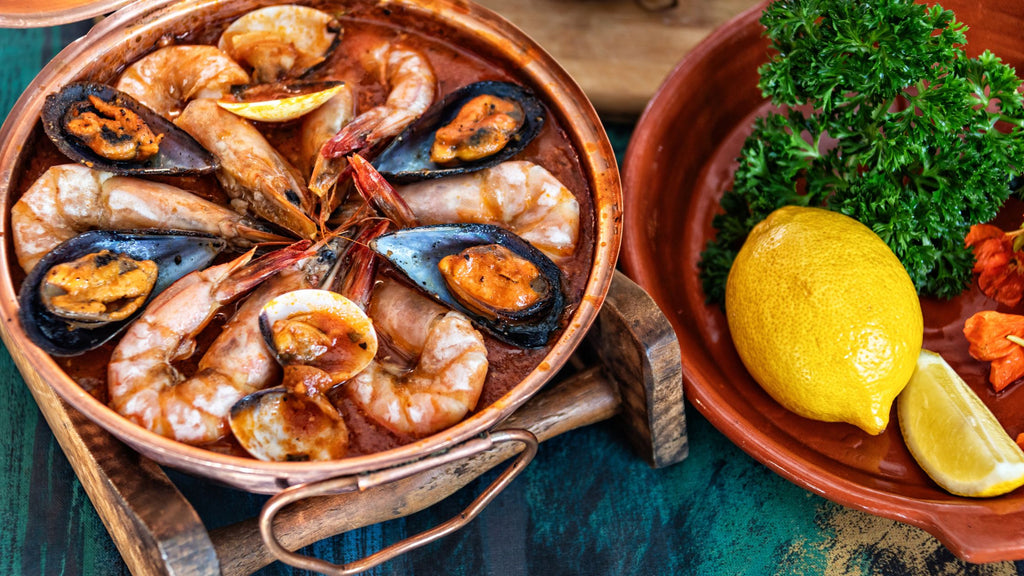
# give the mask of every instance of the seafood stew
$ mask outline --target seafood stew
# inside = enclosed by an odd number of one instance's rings
[[[440,305],[412,291],[387,264],[379,265],[379,287],[394,285],[397,289],[378,289],[366,302],[371,315],[381,315],[380,325],[388,325],[387,315],[398,309],[430,320],[426,324],[443,323],[454,332],[476,333],[468,344],[476,357],[484,356],[487,367],[475,398],[459,401],[458,417],[433,428],[369,417],[380,401],[363,393],[320,390],[350,428],[347,457],[371,454],[414,443],[484,409],[506,396],[525,379],[545,379],[565,358],[551,358],[552,351],[569,349],[581,335],[573,319],[581,308],[591,313],[605,290],[609,267],[595,277],[593,266],[613,264],[618,237],[598,239],[598,228],[607,227],[605,207],[596,205],[606,192],[607,180],[593,181],[592,150],[581,150],[572,131],[565,128],[564,103],[546,110],[546,119],[538,134],[514,159],[522,164],[516,176],[545,190],[549,181],[532,176],[537,165],[561,184],[570,197],[556,196],[559,207],[567,201],[578,206],[568,249],[563,245],[543,257],[559,265],[564,307],[556,332],[539,346],[516,346],[476,329],[472,322],[434,311]],[[232,279],[238,270],[245,270],[239,288],[223,289],[229,295],[194,329],[198,352],[189,358],[163,361],[166,369],[188,374],[208,368],[204,359],[220,346],[217,340],[253,299],[269,297],[271,281],[262,284],[263,277],[305,276],[298,285],[318,284],[328,273],[319,266],[346,249],[328,245],[344,210],[342,189],[352,170],[343,161],[335,189],[296,191],[317,168],[317,160],[303,159],[303,119],[279,124],[258,121],[249,123],[287,165],[301,167],[286,172],[299,183],[286,185],[285,206],[271,206],[261,210],[256,198],[245,197],[231,189],[244,169],[225,177],[231,166],[231,153],[206,144],[222,164],[216,175],[148,176],[142,182],[128,181],[126,188],[156,187],[161,195],[167,187],[179,188],[220,207],[249,208],[227,239],[230,249],[217,260]],[[304,82],[341,81],[351,86],[352,122],[371,110],[388,107],[396,90],[372,63],[383,60],[385,72],[392,54],[381,54],[380,45],[399,45],[428,64],[436,78],[432,82],[438,98],[466,84],[482,80],[533,85],[505,56],[467,36],[426,18],[409,5],[377,5],[347,4],[343,6],[316,5],[335,15],[341,27],[326,57],[301,75]],[[137,368],[138,354],[116,351],[135,329],[135,324],[115,340],[76,356],[55,359],[60,368],[93,397],[105,403],[129,405],[139,397],[121,398],[138,383],[122,386],[121,379]],[[516,230],[501,210],[487,214],[487,204],[507,200],[488,196],[494,176],[487,175],[501,164],[464,175],[460,190],[474,194],[467,205],[472,214],[450,219],[451,212],[422,210],[419,224],[493,223],[490,218],[528,239],[528,229]],[[61,169],[69,161],[46,139],[38,125],[30,137],[32,154],[21,155],[7,198],[12,207],[53,169]],[[176,46],[196,44],[214,45],[225,26],[236,20],[233,16],[220,15],[185,33],[161,35],[165,44],[153,54]],[[187,132],[201,132],[201,125],[220,125],[221,110],[189,109],[191,103],[181,110],[167,109],[164,113]],[[216,431],[226,429],[227,421],[211,424],[213,432],[193,441],[189,435],[172,436],[217,452],[238,456],[244,454],[231,436]],[[78,79],[124,87],[125,70],[100,67],[109,54],[100,57],[95,68],[86,70]],[[268,265],[266,256],[250,261],[249,248],[255,246],[261,254],[282,251],[268,249],[304,238],[314,242],[290,247],[292,255]],[[361,142],[356,148],[372,161],[377,152],[417,118],[409,118],[400,129],[393,129],[375,141]],[[397,316],[392,320],[400,324],[381,347],[398,358],[409,323]],[[86,175],[104,189],[110,180],[123,185],[128,176],[102,176],[92,173]],[[26,277],[22,267],[10,260],[9,269],[15,286]],[[150,424],[149,415],[136,415],[131,419],[163,434],[162,424]],[[384,374],[379,381],[393,378],[394,367],[375,367]],[[223,280],[210,277],[203,281],[222,292]],[[9,254],[17,250],[20,239],[8,234]],[[382,306],[386,294],[398,302],[396,306]],[[527,201],[532,206],[543,203],[544,196]],[[273,365],[267,369],[279,375],[282,366]],[[287,220],[297,208],[302,217]],[[198,119],[190,124],[187,118],[198,113]],[[260,286],[249,296],[250,284]],[[132,222],[127,227],[149,228]],[[606,284],[594,291],[593,282]],[[303,459],[303,455],[290,454],[288,458]],[[204,136],[192,134],[202,144]],[[146,308],[157,308],[155,299]],[[103,228],[104,223],[84,226]],[[195,297],[177,302],[195,302]],[[222,358],[233,360],[233,352]],[[278,382],[276,374],[267,381]],[[286,365],[284,372],[296,372]],[[171,299],[163,293],[156,298]]]

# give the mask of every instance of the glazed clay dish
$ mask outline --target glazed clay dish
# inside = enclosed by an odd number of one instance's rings
[[[916,464],[903,442],[894,411],[886,432],[874,437],[849,424],[815,422],[790,413],[768,396],[746,372],[731,341],[725,317],[719,307],[706,304],[698,276],[698,259],[713,231],[711,224],[721,194],[730,187],[739,151],[757,116],[769,109],[757,87],[757,67],[767,59],[767,42],[758,21],[765,4],[758,5],[717,30],[678,65],[646,108],[630,143],[622,170],[626,205],[623,259],[626,272],[651,294],[672,321],[680,341],[686,397],[713,425],[754,458],[798,485],[841,504],[924,528],[964,560],[979,562],[1024,558],[1024,489],[991,499],[971,499],[950,495],[932,482]],[[992,410],[1012,438],[1024,431],[1024,391],[1019,387],[996,395],[987,381],[988,365],[971,359],[962,330],[964,319],[991,304],[975,287],[950,302],[921,299],[925,321],[924,347],[942,354]],[[967,52],[972,56],[988,48],[1019,71],[1024,69],[1024,45],[1018,32],[1024,24],[1024,14],[1015,2],[940,1],[969,26]]]
[[[6,209],[2,230],[6,243],[0,257],[4,341],[30,387],[51,386],[67,403],[135,449],[164,465],[253,492],[275,493],[289,486],[391,467],[453,447],[492,428],[534,394],[561,368],[593,322],[610,284],[618,253],[621,196],[614,154],[596,114],[580,89],[543,50],[496,14],[471,4],[450,1],[314,2],[309,5],[337,19],[342,31],[330,49],[328,59],[303,80],[322,81],[339,69],[345,83],[355,85],[357,113],[381,104],[390,96],[383,80],[362,66],[365,59],[380,58],[374,43],[412,48],[435,68],[437,103],[463,86],[485,81],[511,85],[530,93],[540,102],[541,125],[536,136],[511,159],[536,161],[560,177],[580,205],[579,249],[564,261],[557,320],[539,340],[522,349],[489,333],[484,337],[491,366],[477,405],[464,419],[443,430],[422,434],[374,433],[373,426],[352,428],[353,448],[347,457],[326,461],[266,462],[249,457],[230,444],[190,445],[156,433],[122,417],[105,403],[106,362],[117,339],[79,356],[52,356],[30,341],[18,316],[17,294],[26,276],[14,254],[11,209],[25,191],[52,167],[69,161],[48,139],[41,120],[45,98],[77,82],[113,84],[125,68],[160,46],[187,44],[216,45],[220,33],[240,16],[273,3],[248,0],[166,1],[135,3],[107,18],[56,57],[37,77],[16,104],[3,127],[0,154],[0,188]],[[189,189],[227,206],[227,200],[212,173],[186,176],[139,176]],[[286,124],[262,127],[270,141],[283,149],[296,139]],[[286,224],[268,221],[271,230],[294,240]],[[229,249],[218,257],[228,261],[239,254]],[[199,337],[200,351],[213,338]],[[367,152],[371,160],[386,144]],[[362,418],[358,409],[345,417]],[[215,332],[224,324],[210,324]]]
[[[128,4],[132,0],[51,0],[40,3],[30,3],[19,0],[0,0],[0,25],[14,28],[51,26],[80,21],[106,14]]]

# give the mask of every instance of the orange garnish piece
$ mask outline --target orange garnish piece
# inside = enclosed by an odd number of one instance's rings
[[[1007,233],[995,226],[987,224],[977,224],[972,227],[965,239],[965,244],[973,248],[976,260],[973,271],[979,274],[978,279],[979,287],[985,295],[1004,305],[1013,307],[1020,303],[1024,294],[1024,252],[1014,250],[1014,238],[1020,234],[1020,230]]]
[[[970,344],[969,353],[978,360],[991,362],[989,380],[997,392],[1014,382],[1024,377],[1024,316],[1002,313],[994,311],[981,311],[968,318],[963,329],[964,334]]]

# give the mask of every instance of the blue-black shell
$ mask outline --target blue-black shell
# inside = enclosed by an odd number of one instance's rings
[[[561,317],[565,307],[561,270],[548,257],[514,233],[498,226],[483,224],[447,224],[404,229],[379,237],[370,243],[370,247],[422,291],[435,300],[471,318],[476,324],[501,341],[525,348],[544,347],[561,325]],[[546,299],[513,318],[493,318],[483,317],[463,305],[449,290],[438,268],[439,261],[446,256],[458,253],[470,247],[497,243],[535,264],[552,289]]]
[[[105,249],[115,253],[125,254],[137,260],[153,260],[159,267],[158,277],[147,301],[190,272],[207,267],[226,246],[224,239],[202,234],[180,231],[110,231],[98,230],[83,233],[60,244],[40,260],[23,281],[19,294],[19,318],[28,337],[43,350],[55,356],[73,356],[98,347],[116,335],[143,311],[143,307],[130,317],[122,321],[93,324],[69,321],[53,314],[44,306],[40,292],[40,286],[47,273],[52,267]]]
[[[72,160],[96,169],[123,175],[194,175],[211,173],[218,169],[219,163],[215,157],[186,132],[165,118],[127,94],[108,85],[90,82],[69,83],[58,91],[47,96],[41,114],[44,131],[62,153]],[[65,129],[65,115],[74,103],[86,101],[89,95],[93,95],[105,102],[126,108],[138,114],[154,133],[164,134],[157,154],[143,162],[112,160],[99,155],[77,138],[67,133]]]
[[[507,82],[485,81],[466,85],[448,95],[402,132],[373,162],[374,167],[391,182],[405,183],[454,175],[481,170],[511,158],[520,152],[537,136],[544,124],[546,109],[539,99],[530,91],[521,85]],[[520,103],[524,113],[524,122],[515,135],[503,149],[492,155],[475,161],[462,163],[455,166],[442,166],[431,161],[430,152],[437,130],[451,122],[467,102],[485,93]]]

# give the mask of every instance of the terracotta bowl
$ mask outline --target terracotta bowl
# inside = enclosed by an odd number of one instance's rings
[[[0,0],[0,26],[14,28],[51,26],[81,21],[112,12],[117,9],[128,4],[131,0],[50,0],[43,3],[25,2],[21,0]]]
[[[627,151],[623,169],[624,198],[626,203],[623,260],[626,273],[647,290],[669,316],[680,340],[686,396],[712,424],[750,455],[794,483],[834,501],[878,515],[913,524],[932,533],[960,558],[976,562],[1024,558],[1024,488],[994,499],[970,499],[950,495],[933,483],[919,468],[904,445],[894,412],[887,432],[875,438],[850,425],[815,422],[789,413],[765,394],[744,369],[732,345],[724,315],[717,306],[706,305],[698,277],[698,257],[712,234],[711,221],[722,193],[730,187],[738,153],[755,117],[768,108],[757,87],[757,67],[768,58],[759,19],[764,3],[745,12],[713,33],[673,70],[642,114]],[[925,347],[942,353],[995,413],[1012,437],[1024,431],[1024,390],[1019,386],[996,397],[987,381],[988,365],[971,360],[962,332],[963,320],[979,309],[995,307],[974,289],[950,302],[924,301]],[[987,47],[1019,70],[1024,70],[1024,43],[1018,34],[1024,24],[1024,11],[1017,3],[960,1],[940,2],[970,26],[968,50],[973,56]]]
[[[402,22],[414,32],[470,41],[474,51],[500,63],[540,96],[564,130],[575,149],[595,205],[593,261],[581,301],[564,330],[532,372],[502,396],[452,428],[417,441],[379,453],[326,462],[270,463],[212,452],[164,438],[127,421],[79,387],[54,360],[27,339],[17,319],[16,288],[9,271],[17,269],[9,239],[12,187],[31,158],[33,138],[40,138],[39,115],[45,95],[67,83],[81,78],[110,79],[120,67],[144,55],[160,38],[182,36],[200,26],[221,26],[251,9],[273,3],[262,0],[161,0],[134,3],[104,20],[81,39],[69,46],[44,68],[15,105],[0,133],[0,192],[6,209],[0,232],[9,240],[0,254],[0,308],[3,340],[30,386],[51,386],[67,403],[135,449],[159,463],[251,492],[274,493],[288,486],[390,467],[454,446],[493,427],[534,394],[561,368],[593,322],[610,284],[620,245],[621,190],[613,151],[595,111],[577,84],[533,41],[493,12],[461,0],[327,1],[313,2],[318,7],[338,10],[357,1],[392,18],[407,15]]]

